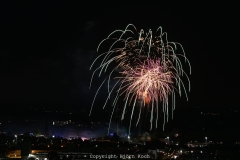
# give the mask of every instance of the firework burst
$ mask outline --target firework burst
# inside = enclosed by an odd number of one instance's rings
[[[132,111],[130,123],[131,123],[132,118],[137,99],[141,99],[143,102],[141,108],[151,103],[151,117],[150,121],[151,125],[150,131],[152,129],[153,119],[153,110],[156,110],[157,115],[156,122],[156,126],[157,128],[158,114],[158,108],[160,103],[164,104],[163,107],[163,112],[167,112],[168,108],[168,99],[169,95],[174,94],[174,82],[179,78],[174,67],[172,66],[167,66],[163,64],[159,58],[157,59],[147,59],[143,62],[141,62],[134,67],[126,66],[123,72],[120,72],[122,76],[117,78],[121,79],[121,86],[117,92],[120,92],[120,96],[125,94],[125,102],[124,111],[122,115],[122,119],[124,119],[125,110],[127,105],[132,107]],[[138,124],[139,118],[136,124]],[[139,117],[140,119],[140,112]]]
[[[150,120],[151,124],[150,131],[152,128],[154,107],[156,110],[156,127],[157,129],[158,113],[159,106],[162,106],[162,110],[165,114],[164,115],[163,129],[165,122],[165,118],[168,122],[168,108],[169,96],[172,96],[172,112],[175,108],[175,92],[178,92],[181,97],[182,87],[188,100],[187,91],[181,78],[183,76],[187,77],[190,92],[190,82],[188,77],[183,68],[181,61],[182,59],[187,62],[191,73],[191,67],[189,62],[185,55],[185,53],[181,44],[176,42],[169,42],[167,38],[167,33],[162,31],[161,27],[157,28],[158,36],[153,36],[151,29],[146,33],[142,29],[138,34],[134,25],[130,24],[123,30],[117,30],[113,32],[99,44],[97,51],[99,51],[100,46],[106,41],[112,40],[113,42],[108,51],[101,54],[95,59],[90,68],[91,70],[96,61],[101,59],[101,63],[94,71],[91,78],[90,87],[94,76],[97,71],[99,71],[99,76],[108,70],[110,70],[108,75],[101,84],[96,93],[91,107],[90,114],[91,113],[94,102],[99,90],[107,80],[108,88],[108,96],[103,107],[104,109],[114,90],[118,94],[116,95],[112,105],[113,109],[109,125],[110,126],[113,113],[118,100],[120,96],[124,96],[125,103],[122,115],[122,119],[124,119],[125,111],[127,106],[132,106],[132,111],[129,130],[130,130],[132,118],[137,99],[143,99],[142,107],[147,105],[151,107],[151,118]],[[118,80],[110,90],[110,82],[114,78]],[[183,54],[176,54],[177,45],[181,47]],[[113,71],[119,73],[120,77],[112,77]],[[109,67],[110,64],[116,64],[113,68]],[[118,39],[112,36],[119,34]],[[139,121],[141,112],[139,114],[138,120],[136,124],[137,125]],[[133,27],[133,30],[129,29]]]

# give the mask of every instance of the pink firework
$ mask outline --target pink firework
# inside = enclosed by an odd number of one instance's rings
[[[175,91],[181,96],[183,90],[188,101],[187,91],[181,77],[185,77],[188,81],[188,88],[190,93],[190,81],[187,74],[183,68],[182,59],[189,65],[189,70],[191,75],[191,66],[189,61],[185,55],[185,51],[180,43],[168,41],[167,33],[163,31],[161,26],[156,31],[155,35],[150,28],[148,32],[145,32],[142,28],[139,33],[133,24],[129,24],[124,30],[116,30],[109,34],[106,38],[102,40],[97,48],[97,52],[100,52],[100,49],[103,43],[110,42],[110,47],[104,52],[100,53],[93,62],[90,67],[91,70],[98,60],[99,65],[93,72],[89,88],[91,87],[94,75],[98,73],[100,77],[103,73],[107,73],[107,75],[97,90],[92,103],[89,116],[91,115],[92,109],[97,95],[100,89],[104,86],[105,82],[107,83],[107,87],[108,95],[103,108],[105,108],[113,93],[116,93],[116,97],[114,94],[114,100],[112,104],[113,110],[110,119],[108,133],[109,131],[111,122],[114,111],[120,97],[124,97],[125,103],[123,107],[122,120],[124,119],[126,107],[128,106],[132,108],[129,132],[130,130],[132,118],[136,104],[139,99],[141,100],[141,104],[140,108],[147,106],[151,109],[151,131],[154,118],[156,121],[156,127],[157,129],[158,115],[158,110],[161,109],[163,113],[163,131],[166,119],[168,122],[169,112],[169,100],[173,108],[171,109],[173,118],[173,111],[175,108]],[[135,113],[139,114],[137,124],[138,125],[141,113],[141,109]],[[113,80],[115,84],[110,87],[110,83],[113,79],[117,79],[117,81]],[[113,73],[120,74],[120,77],[115,77]],[[182,53],[178,53],[176,52],[179,47]],[[153,115],[155,110],[156,116]],[[116,67],[108,67],[114,65]]]
[[[121,83],[123,83],[127,82],[125,86],[119,89],[124,90],[122,89],[126,87],[126,89],[122,92],[126,95],[132,94],[137,97],[143,99],[144,103],[147,104],[151,101],[159,102],[160,101],[168,101],[168,95],[172,93],[173,89],[174,79],[176,79],[176,77],[173,72],[162,64],[160,59],[152,60],[154,59],[147,59],[144,63],[137,65],[136,68],[126,67],[126,69],[122,72],[121,72],[124,78]]]
[[[157,111],[160,103],[164,104],[163,109],[165,113],[169,111],[167,106],[168,102],[168,96],[174,93],[174,83],[178,77],[175,69],[171,66],[167,66],[166,63],[162,63],[160,58],[157,59],[146,59],[144,62],[140,63],[134,67],[125,66],[123,73],[121,71],[122,77],[116,77],[118,78],[122,78],[121,82],[122,84],[118,91],[120,92],[120,96],[124,94],[125,96],[125,105],[123,114],[122,119],[124,118],[125,110],[127,105],[131,105],[133,102],[133,108],[132,112],[133,114],[137,99],[142,99],[143,103],[142,107],[147,106],[145,105],[151,104],[152,108],[152,113],[155,107]],[[150,122],[152,123],[153,117],[153,113]],[[157,113],[158,115],[158,110]]]

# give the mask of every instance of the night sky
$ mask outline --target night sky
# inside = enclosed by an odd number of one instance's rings
[[[88,89],[92,71],[89,70],[90,65],[97,56],[96,49],[100,41],[108,36],[108,34],[117,29],[123,29],[130,23],[134,24],[138,30],[143,29],[147,31],[151,28],[154,32],[160,25],[167,32],[169,41],[173,41],[180,42],[184,47],[186,54],[192,65],[191,86],[191,90],[188,103],[184,97],[177,104],[181,105],[205,107],[209,106],[216,107],[239,107],[239,63],[239,44],[238,40],[239,36],[239,5],[232,3],[213,2],[203,3],[195,2],[187,3],[159,1],[131,2],[126,3],[122,1],[109,3],[97,2],[87,2],[49,1],[0,1],[0,106],[22,107],[23,108],[30,105],[41,106],[71,106],[76,108],[87,107],[90,109],[91,103],[97,88],[101,83],[100,79],[96,78],[92,90]],[[106,98],[106,91],[103,88],[97,101],[101,101]]]

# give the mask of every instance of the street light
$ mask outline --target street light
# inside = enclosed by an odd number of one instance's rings
[[[207,137],[205,137],[206,142],[204,143],[207,143]]]
[[[15,135],[16,141],[16,145],[17,143],[17,135]]]
[[[168,144],[170,145],[169,137],[165,138],[168,140]]]

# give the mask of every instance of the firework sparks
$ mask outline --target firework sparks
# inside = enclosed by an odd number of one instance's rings
[[[100,88],[107,79],[108,87],[108,97],[103,107],[104,109],[114,89],[117,93],[117,94],[112,105],[113,109],[110,120],[109,127],[115,107],[120,96],[124,96],[125,103],[122,115],[123,120],[126,108],[126,107],[130,105],[132,106],[132,111],[129,130],[130,130],[132,118],[137,99],[142,99],[143,102],[141,107],[148,105],[151,106],[151,126],[150,130],[152,129],[153,119],[153,112],[156,108],[156,129],[157,127],[159,105],[162,104],[162,110],[165,114],[164,115],[163,129],[165,122],[165,118],[168,122],[168,108],[169,96],[172,96],[172,112],[175,108],[175,91],[177,91],[181,97],[182,87],[188,100],[187,91],[181,79],[182,76],[186,76],[189,84],[189,92],[190,90],[190,82],[188,77],[183,68],[181,61],[182,58],[188,63],[191,75],[191,67],[189,62],[185,55],[185,53],[181,44],[176,42],[169,42],[167,38],[167,33],[162,31],[161,27],[157,28],[158,36],[153,36],[151,29],[146,34],[142,29],[138,34],[134,25],[130,24],[123,30],[117,30],[113,32],[99,44],[97,51],[99,51],[101,45],[106,41],[113,40],[113,42],[108,51],[101,54],[95,59],[90,68],[91,69],[98,59],[102,59],[101,64],[94,71],[91,78],[90,87],[94,76],[97,71],[99,71],[99,76],[111,68],[108,66],[113,63],[117,65],[110,71],[110,73],[101,84],[96,93],[91,107],[90,114],[96,97]],[[117,78],[118,80],[112,88],[111,91],[109,85],[112,78]],[[177,45],[178,47],[179,45],[184,54],[176,54]],[[119,73],[122,76],[116,77],[111,77],[114,71]],[[120,34],[119,38],[112,38],[115,34]],[[139,117],[136,125],[138,124],[140,117],[141,111],[140,109]],[[123,47],[113,47],[117,45]],[[130,30],[131,26],[134,30]]]
[[[120,96],[124,94],[126,100],[130,94],[131,96],[130,100],[126,101],[125,106],[130,105],[134,98],[133,111],[135,107],[135,99],[142,99],[144,106],[145,106],[151,102],[152,104],[152,112],[156,108],[157,110],[159,102],[168,102],[168,96],[174,92],[174,81],[176,81],[178,77],[175,70],[173,66],[169,67],[164,66],[160,59],[148,59],[141,63],[135,66],[135,68],[129,67],[125,67],[124,71],[119,73],[121,73],[123,77],[115,77],[122,79],[121,84],[125,84],[117,91],[121,93]],[[151,130],[152,128],[153,117],[150,121],[151,123]],[[125,112],[123,112],[122,118],[123,120]],[[157,126],[157,118],[156,120],[156,128]],[[131,118],[132,120],[132,115]]]
[[[124,79],[120,82],[122,83],[126,83],[126,85],[120,89],[121,91],[124,87],[125,88],[127,89],[121,93],[125,93],[125,95],[130,94],[128,93],[134,94],[139,98],[143,99],[145,104],[150,102],[151,101],[156,99],[154,95],[158,95],[160,101],[162,101],[164,98],[167,102],[168,96],[172,91],[173,85],[174,84],[173,79],[176,79],[177,76],[174,75],[174,72],[169,69],[164,67],[160,59],[155,60],[151,59],[148,59],[134,68],[126,66],[124,72],[119,72],[124,76],[120,77],[120,78]]]

